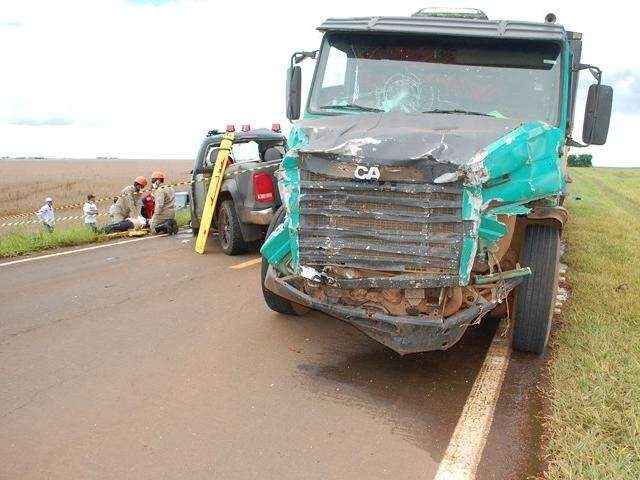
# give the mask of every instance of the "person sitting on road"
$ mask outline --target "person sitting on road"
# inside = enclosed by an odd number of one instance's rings
[[[95,196],[92,194],[88,194],[87,201],[83,206],[84,220],[85,226],[96,232],[98,228],[96,227],[98,211],[97,207],[95,203]]]
[[[175,193],[172,187],[164,185],[165,177],[163,172],[157,171],[152,173],[151,180],[154,191],[155,206],[152,217],[149,222],[149,225],[151,233],[167,233],[174,236],[178,231],[177,224],[175,218]]]
[[[117,223],[132,218],[137,218],[141,213],[142,203],[140,191],[149,183],[143,176],[137,176],[132,184],[124,188],[115,204],[115,207],[113,215],[113,223]]]
[[[54,231],[55,225],[55,216],[53,208],[53,200],[50,196],[45,199],[45,204],[40,208],[36,214],[37,218],[41,221],[43,226],[46,231],[50,233]]]

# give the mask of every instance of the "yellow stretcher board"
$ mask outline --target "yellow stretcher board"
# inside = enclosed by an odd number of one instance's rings
[[[212,221],[214,217],[216,205],[222,183],[225,173],[230,150],[235,137],[234,132],[227,132],[224,135],[219,148],[208,189],[202,217],[200,222],[199,231],[196,243],[195,251],[200,254],[204,253]]]

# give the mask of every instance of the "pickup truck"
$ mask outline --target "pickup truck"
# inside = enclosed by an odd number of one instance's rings
[[[287,148],[286,138],[280,132],[279,125],[274,124],[271,129],[262,128],[252,130],[247,126],[240,132],[236,132],[218,201],[214,223],[223,252],[228,255],[234,255],[245,252],[254,244],[264,238],[268,226],[281,203],[273,173],[278,167]],[[211,176],[223,134],[213,129],[206,136],[199,150],[192,174],[192,182],[190,190],[191,226],[193,235],[197,236]],[[227,131],[234,131],[233,126],[227,126]]]

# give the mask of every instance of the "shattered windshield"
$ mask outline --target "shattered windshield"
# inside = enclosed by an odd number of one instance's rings
[[[324,114],[397,111],[404,112],[463,113],[473,115],[484,115],[528,121],[541,120],[554,125],[558,125],[560,81],[560,46],[553,42],[481,38],[352,34],[328,34],[325,38],[309,101],[309,112]]]

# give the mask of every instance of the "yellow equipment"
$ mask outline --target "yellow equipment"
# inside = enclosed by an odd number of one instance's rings
[[[222,183],[224,177],[230,150],[235,137],[235,132],[227,132],[224,135],[219,148],[208,190],[201,220],[196,244],[195,251],[201,254],[204,253],[211,224],[214,217],[216,205]]]

